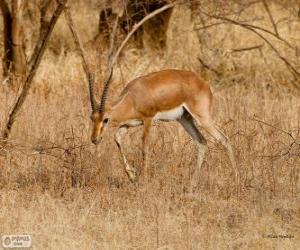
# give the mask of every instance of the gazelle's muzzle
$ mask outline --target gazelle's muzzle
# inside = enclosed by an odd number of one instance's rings
[[[91,138],[92,143],[95,145],[97,145],[101,142],[102,138],[101,136],[99,139],[95,138]]]
[[[91,139],[92,143],[96,145],[99,144],[102,138],[102,131],[103,129],[102,122],[98,123],[99,122],[94,122],[93,127],[92,136],[91,134]]]
[[[97,139],[91,139],[92,143],[96,145],[99,143]]]

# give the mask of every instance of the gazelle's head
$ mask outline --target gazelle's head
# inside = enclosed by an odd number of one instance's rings
[[[93,111],[91,115],[92,127],[92,131],[91,140],[96,146],[101,141],[103,134],[108,125],[109,121],[109,119],[104,112]]]
[[[92,113],[90,119],[91,117],[92,125],[92,130],[91,141],[96,145],[101,141],[103,134],[105,130],[108,126],[109,120],[108,114],[105,110],[105,104],[107,96],[108,89],[112,76],[113,72],[111,69],[108,79],[105,81],[102,96],[99,104],[95,102],[94,91],[94,82],[93,77],[90,77],[89,82],[90,99],[91,103]]]

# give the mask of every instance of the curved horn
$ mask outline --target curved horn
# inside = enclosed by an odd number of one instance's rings
[[[95,111],[97,107],[97,105],[94,94],[94,76],[91,72],[90,74],[87,74],[88,80],[89,96],[91,107],[92,111]]]
[[[103,112],[105,109],[105,105],[106,101],[109,88],[109,84],[110,85],[113,73],[113,68],[111,68],[110,71],[108,78],[105,82],[104,85],[102,95],[100,100],[100,104],[98,108],[99,113],[100,112]]]
[[[119,16],[117,16],[113,27],[112,32],[110,36],[110,44],[108,54],[108,64],[109,74],[107,79],[105,80],[102,95],[100,101],[100,106],[99,104],[98,111],[100,112],[104,112],[105,108],[105,104],[108,92],[109,87],[112,77],[113,73],[113,69],[112,56],[114,48],[115,38],[116,35],[119,18]]]
[[[92,111],[95,111],[97,108],[97,104],[94,95],[94,76],[91,70],[90,69],[86,59],[83,47],[82,47],[80,39],[78,34],[75,28],[73,20],[70,12],[68,8],[65,8],[64,10],[68,25],[70,29],[77,49],[82,59],[82,63],[84,71],[85,72],[88,83],[89,93],[89,97],[91,105]]]

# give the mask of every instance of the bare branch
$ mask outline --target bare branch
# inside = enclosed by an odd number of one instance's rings
[[[272,24],[274,31],[277,36],[279,36],[278,30],[275,22],[272,15],[266,0],[262,0],[264,6],[269,16],[269,18]]]
[[[43,56],[51,35],[51,34],[56,23],[65,6],[66,1],[68,0],[65,0],[58,4],[58,5],[51,19],[50,25],[49,25],[48,29],[43,38],[42,46],[41,46],[37,57],[24,83],[23,89],[17,99],[17,100],[9,114],[8,120],[6,124],[5,128],[3,132],[3,138],[6,139],[8,138],[12,127],[19,112],[26,98],[32,82],[37,70]]]
[[[109,85],[112,77],[113,71],[113,67],[117,60],[121,52],[129,40],[132,36],[138,29],[140,27],[148,20],[152,18],[158,14],[168,9],[172,8],[175,5],[171,3],[171,4],[166,5],[152,12],[146,16],[140,21],[136,24],[135,24],[133,28],[128,34],[121,44],[111,61],[109,66],[108,73],[108,78],[105,80],[102,94],[100,102],[100,107],[105,107],[106,96],[107,96]],[[104,110],[105,109],[101,110],[104,111]]]
[[[195,30],[203,30],[204,28],[204,30],[212,27],[224,24],[226,24],[226,22],[216,22],[218,23],[214,23],[206,25],[205,25],[195,28]]]
[[[77,31],[76,31],[74,23],[70,12],[68,8],[65,8],[64,11],[68,26],[71,31],[76,47],[79,53],[82,60],[82,63],[85,74],[88,81],[89,87],[89,94],[91,105],[92,111],[94,111],[97,109],[97,105],[94,94],[94,76],[90,68],[86,59],[84,50]]]
[[[258,119],[255,117],[251,118],[250,119],[252,120],[260,123],[273,128],[282,132],[283,133],[284,133],[290,136],[294,141],[296,140],[293,136],[291,132],[275,126],[269,123],[268,123],[265,121]]]
[[[252,50],[259,49],[263,47],[263,44],[259,44],[261,45],[258,45],[247,47],[235,49],[232,49],[231,52],[242,52]]]
[[[218,76],[221,76],[221,73],[217,71],[217,70],[213,68],[202,60],[199,56],[198,58],[197,58],[203,67],[213,72]]]
[[[202,13],[207,16],[213,18],[226,21],[230,23],[231,23],[242,26],[247,27],[258,30],[262,31],[272,36],[277,39],[286,44],[289,48],[294,49],[294,48],[289,42],[278,35],[269,30],[252,24],[241,22],[236,21],[232,19],[228,18],[224,16],[212,15],[205,12],[201,10],[198,11],[201,13]],[[201,29],[201,26],[200,28],[196,28],[196,30]]]
[[[280,53],[269,40],[256,30],[257,27],[252,25],[241,23],[238,22],[234,20],[224,17],[215,15],[211,15],[202,11],[200,12],[204,14],[206,14],[205,15],[215,19],[224,20],[232,24],[242,27],[251,31],[265,41],[276,54],[280,60],[282,60],[286,65],[289,70],[293,75],[295,77],[298,79],[300,76],[300,74],[292,64],[283,56]],[[296,85],[294,85],[298,88],[300,88],[300,86]],[[268,31],[268,33],[274,34],[272,32]],[[277,37],[276,34],[275,37]]]
[[[110,38],[110,44],[108,54],[108,66],[110,67],[111,62],[113,53],[113,51],[115,43],[115,38],[118,24],[119,20],[119,16],[117,16],[114,24]]]
[[[251,117],[250,120],[252,120],[264,125],[270,127],[283,133],[287,135],[291,138],[292,142],[289,145],[287,150],[283,153],[275,155],[263,156],[266,157],[282,157],[290,154],[291,151],[294,145],[297,145],[299,148],[300,150],[300,141],[298,141],[296,137],[293,135],[291,131],[288,131],[283,129],[279,127],[277,127],[265,121],[258,119],[254,117]],[[299,134],[299,131],[298,132]],[[298,134],[297,135],[298,137]]]

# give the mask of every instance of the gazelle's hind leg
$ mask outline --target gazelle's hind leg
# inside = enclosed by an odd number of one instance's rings
[[[200,117],[200,123],[203,128],[218,142],[222,144],[222,145],[227,151],[228,156],[231,163],[231,165],[235,174],[236,194],[238,199],[239,195],[239,173],[235,159],[232,147],[230,141],[226,135],[217,127],[211,119],[201,119]]]
[[[121,142],[122,142],[122,136],[126,134],[129,127],[132,127],[142,125],[142,122],[134,122],[136,123],[121,125],[123,126],[119,127],[115,135],[115,141],[118,147],[119,151],[121,155],[125,170],[126,173],[131,181],[133,182],[135,181],[137,176],[137,172],[135,168],[131,167],[127,160],[123,150]]]
[[[192,138],[195,141],[198,148],[197,163],[197,168],[193,175],[191,179],[191,188],[194,188],[197,184],[200,173],[200,172],[207,146],[207,142],[203,135],[200,132],[196,126],[193,118],[186,109],[183,115],[178,120],[178,121]]]
[[[235,174],[236,191],[237,199],[239,195],[239,173],[235,159],[232,147],[230,142],[226,135],[214,124],[214,122],[211,117],[210,113],[208,109],[204,109],[202,105],[202,110],[201,108],[197,109],[192,109],[192,107],[188,107],[192,110],[188,110],[190,111],[192,115],[199,124],[202,127],[218,142],[222,144],[222,145],[227,151],[228,156],[231,163],[231,165]]]
[[[192,138],[196,143],[198,147],[198,151],[197,164],[200,171],[202,165],[207,146],[207,142],[203,135],[201,133],[196,126],[193,118],[187,110],[185,110],[183,115],[178,120],[178,121],[183,127],[186,131]]]

